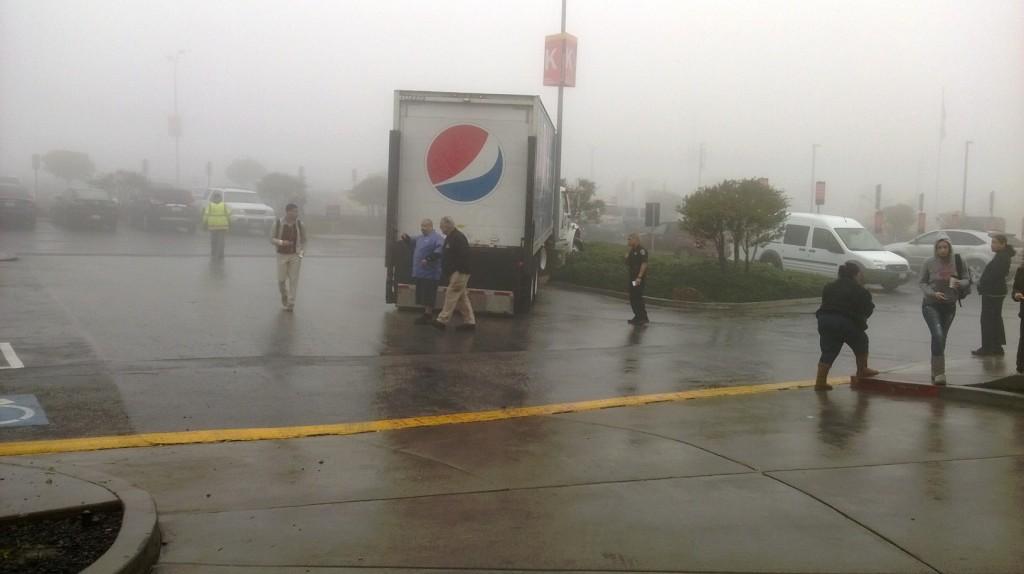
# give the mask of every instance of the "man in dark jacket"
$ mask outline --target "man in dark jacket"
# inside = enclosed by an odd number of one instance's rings
[[[469,331],[475,330],[476,325],[475,318],[468,292],[468,282],[470,278],[470,250],[468,239],[456,226],[451,217],[445,216],[440,221],[441,230],[446,235],[442,250],[442,274],[448,278],[448,282],[443,309],[433,323],[435,327],[444,330],[451,318],[453,311],[458,307],[464,323],[458,326],[456,330]]]
[[[1007,294],[1007,279],[1012,258],[1015,254],[1013,247],[1009,245],[1005,235],[997,234],[992,236],[991,248],[995,255],[985,268],[979,281],[978,290],[982,298],[981,323],[982,345],[971,353],[976,356],[1001,356],[1005,353],[1002,346],[1006,344],[1005,331],[1001,313],[1004,300]]]

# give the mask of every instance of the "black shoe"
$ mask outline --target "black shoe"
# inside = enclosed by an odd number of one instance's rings
[[[972,355],[980,357],[992,355],[992,351],[984,348],[979,348],[972,351],[971,352]]]
[[[651,322],[646,318],[636,320],[633,324],[636,326],[643,326],[648,324]]]
[[[639,319],[637,317],[633,317],[627,321],[628,324],[635,325]]]
[[[997,347],[990,352],[991,355],[996,356],[1003,356],[1006,354],[1005,353],[1002,347]]]
[[[455,328],[458,331],[475,331],[476,327],[476,323],[464,323]]]
[[[424,314],[417,318],[414,323],[418,325],[428,325],[432,323],[433,319],[431,315]]]
[[[433,320],[430,324],[436,328],[442,331],[446,330],[446,324],[436,320]]]

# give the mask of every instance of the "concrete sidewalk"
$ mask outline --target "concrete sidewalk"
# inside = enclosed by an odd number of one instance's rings
[[[574,571],[629,572],[1024,572],[1024,412],[991,406],[861,394],[842,386],[828,394],[797,390],[549,416],[338,437],[121,450],[15,459],[76,465],[118,476],[150,492],[157,502],[166,545],[156,571],[162,574],[260,572]]]

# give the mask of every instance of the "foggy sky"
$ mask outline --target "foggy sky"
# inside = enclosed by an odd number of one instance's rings
[[[994,189],[1011,231],[1019,232],[1024,205],[1024,8],[1022,1],[742,1],[569,0],[568,31],[579,37],[578,85],[566,90],[564,176],[594,177],[604,195],[636,179],[639,191],[653,186],[684,194],[697,186],[698,145],[706,145],[705,184],[726,178],[763,176],[789,192],[797,209],[807,209],[811,186],[811,144],[818,143],[817,177],[829,183],[828,213],[860,213],[870,207],[875,183],[883,184],[887,203],[916,202],[916,193],[926,193],[926,209],[934,214],[941,94],[945,88],[946,136],[941,146],[940,210],[959,208],[965,140],[972,139],[968,211],[987,212],[988,192]],[[179,67],[183,183],[205,185],[204,162],[214,161],[215,183],[226,183],[222,168],[235,157],[254,157],[273,170],[295,173],[301,164],[314,191],[347,189],[353,168],[362,175],[385,170],[394,89],[541,94],[552,117],[556,111],[556,89],[542,87],[543,37],[559,31],[559,0],[306,1],[280,0],[190,1],[116,1],[0,0],[0,173],[30,178],[30,154],[63,148],[89,152],[100,170],[137,169],[147,157],[153,178],[173,181],[173,142],[166,129],[172,105],[172,68],[166,56],[184,48]]]

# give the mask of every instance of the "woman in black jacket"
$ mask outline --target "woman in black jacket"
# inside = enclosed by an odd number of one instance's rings
[[[1016,363],[1016,369],[1018,373],[1024,374],[1024,266],[1017,268],[1013,285],[1013,299],[1020,303],[1019,317],[1021,318],[1020,335],[1018,343],[1018,347]]]
[[[985,268],[979,282],[979,293],[982,297],[981,322],[982,346],[971,353],[976,356],[1002,356],[1004,352],[1003,347],[1006,343],[1005,330],[1002,318],[1002,306],[1007,293],[1007,280],[1012,258],[1015,254],[1013,247],[1008,245],[1006,235],[992,235],[991,248],[995,255]]]
[[[855,355],[858,377],[869,377],[877,375],[878,371],[868,368],[868,351],[867,320],[873,312],[874,306],[870,292],[863,285],[864,278],[862,270],[855,263],[848,263],[839,267],[837,280],[825,286],[823,290],[821,308],[816,312],[821,352],[814,389],[818,391],[826,391],[834,388],[826,382],[831,366],[845,344],[851,347]]]

